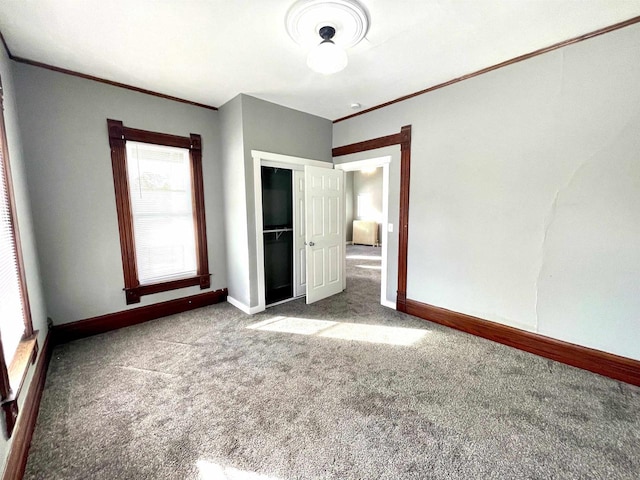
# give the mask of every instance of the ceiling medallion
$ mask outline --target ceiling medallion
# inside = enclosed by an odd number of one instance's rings
[[[345,49],[352,47],[361,41],[366,35],[369,25],[369,19],[366,10],[355,0],[299,0],[287,11],[286,22],[287,32],[296,43],[310,50],[307,62],[310,68],[318,72],[326,74],[336,73],[346,67],[347,59]]]

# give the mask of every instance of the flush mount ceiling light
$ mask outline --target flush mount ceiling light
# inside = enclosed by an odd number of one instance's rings
[[[307,61],[308,66],[315,71],[325,74],[335,73],[345,68],[348,61],[345,49],[352,47],[362,40],[367,32],[369,24],[368,16],[365,9],[355,0],[299,0],[289,10],[286,17],[286,27],[289,34],[294,41],[309,50]]]
[[[335,34],[335,29],[330,26],[325,26],[320,28],[319,36],[323,39],[321,43],[310,51],[307,58],[307,65],[314,71],[324,74],[332,74],[341,71],[347,66],[348,60],[346,52],[335,44],[332,40]]]

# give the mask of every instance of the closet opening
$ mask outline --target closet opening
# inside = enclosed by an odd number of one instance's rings
[[[261,167],[263,219],[264,272],[265,278],[265,302],[268,306],[294,297],[294,271],[293,264],[294,247],[293,242],[294,236],[293,213],[293,181],[292,170],[265,166]]]

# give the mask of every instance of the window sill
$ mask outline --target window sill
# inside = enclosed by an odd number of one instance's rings
[[[9,380],[11,388],[11,393],[9,397],[2,402],[2,409],[5,416],[5,420],[7,437],[10,438],[14,429],[18,414],[18,399],[25,381],[30,365],[34,363],[37,357],[38,351],[38,343],[37,341],[38,331],[35,331],[32,335],[23,339],[20,343],[8,370]]]
[[[125,288],[126,304],[140,303],[140,296],[153,294],[182,288],[199,285],[201,290],[202,289],[210,288],[210,274],[198,275],[192,277],[151,284],[139,285],[133,288]]]

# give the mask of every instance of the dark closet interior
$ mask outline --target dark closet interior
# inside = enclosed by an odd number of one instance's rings
[[[261,166],[262,188],[263,222],[265,285],[265,300],[268,305],[293,297],[293,195],[292,170],[285,169]]]

